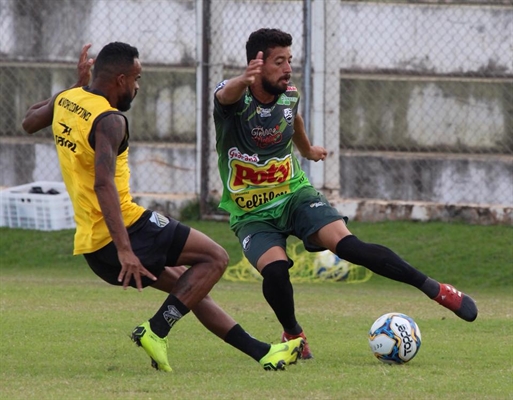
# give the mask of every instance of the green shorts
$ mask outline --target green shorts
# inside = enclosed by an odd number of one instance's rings
[[[311,186],[304,186],[291,195],[284,207],[282,214],[276,218],[256,218],[253,213],[250,218],[242,218],[232,228],[237,236],[246,257],[252,265],[256,266],[259,259],[266,251],[273,247],[278,246],[286,250],[287,238],[292,235],[302,240],[306,250],[312,252],[326,250],[311,243],[309,237],[326,225],[337,220],[343,220],[347,223],[347,218],[340,215],[336,209],[332,207],[324,195]]]

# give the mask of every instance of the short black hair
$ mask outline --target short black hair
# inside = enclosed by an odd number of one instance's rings
[[[278,29],[263,28],[251,33],[246,44],[246,54],[248,63],[253,59],[255,59],[258,52],[263,51],[264,60],[268,56],[269,50],[278,47],[290,47],[292,44],[292,36],[288,33],[282,31]]]
[[[126,43],[118,42],[112,42],[103,47],[98,54],[94,63],[93,78],[95,78],[100,74],[105,74],[106,77],[126,73],[134,64],[134,60],[139,57],[138,49]]]

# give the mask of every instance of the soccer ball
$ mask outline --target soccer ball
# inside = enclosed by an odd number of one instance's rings
[[[346,261],[342,259],[335,254],[328,250],[327,250],[316,253],[314,264],[315,270],[315,275],[322,279],[328,279],[337,281],[341,281],[345,280],[349,276],[350,270],[350,264]]]
[[[421,345],[421,333],[418,326],[412,318],[402,313],[392,312],[383,315],[376,320],[371,327],[368,336],[369,343],[371,350],[376,357],[381,361],[388,364],[403,364],[408,362],[415,357],[418,352]]]

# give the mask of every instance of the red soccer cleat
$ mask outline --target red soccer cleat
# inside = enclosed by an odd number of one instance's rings
[[[292,335],[285,332],[283,332],[282,335],[281,342],[285,342],[298,338],[303,338],[304,340],[304,344],[300,359],[309,359],[313,358],[313,354],[311,352],[305,335],[304,332],[299,333],[301,334],[296,335]]]
[[[474,300],[472,298],[453,287],[452,285],[440,283],[440,292],[433,300],[452,311],[459,317],[469,322],[473,321],[477,318],[478,310]]]

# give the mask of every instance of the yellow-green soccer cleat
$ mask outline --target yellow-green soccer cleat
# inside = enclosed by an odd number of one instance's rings
[[[152,367],[158,370],[170,372],[172,369],[168,362],[167,351],[168,343],[167,338],[161,338],[152,331],[148,320],[142,324],[134,328],[131,337],[132,341],[143,348],[151,359],[151,363]]]
[[[271,345],[271,349],[269,351],[259,362],[265,370],[269,370],[273,371],[280,370],[285,370],[285,365],[295,364],[301,356],[305,342],[303,338],[297,338],[284,343]]]

